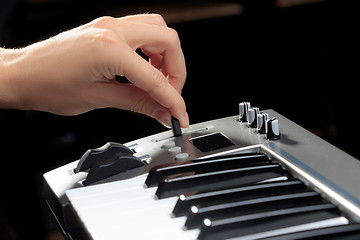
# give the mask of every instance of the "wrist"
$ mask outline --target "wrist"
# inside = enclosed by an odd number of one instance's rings
[[[13,109],[21,108],[20,97],[17,90],[20,79],[21,81],[22,70],[21,63],[24,56],[24,49],[6,49],[0,48],[0,108],[6,109],[15,108]]]

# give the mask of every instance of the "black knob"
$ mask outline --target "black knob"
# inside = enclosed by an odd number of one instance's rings
[[[141,160],[134,156],[130,154],[117,154],[111,158],[110,158],[105,161],[101,161],[94,164],[91,168],[87,176],[85,181],[83,181],[83,185],[86,186],[97,182],[101,180],[132,169],[144,166],[145,164]]]
[[[280,135],[278,119],[274,117],[274,118],[271,119],[267,121],[267,136],[266,134],[267,139],[272,140],[276,140],[280,139]]]
[[[127,147],[122,144],[114,142],[108,142],[103,146],[99,148],[87,150],[84,154],[80,159],[78,164],[75,170],[73,171],[76,173],[90,169],[95,163],[107,160],[107,159],[111,158],[117,154],[121,153],[126,154],[133,154],[133,151]]]
[[[248,122],[248,111],[251,107],[251,104],[248,102],[243,102],[239,104],[239,121],[242,122]]]

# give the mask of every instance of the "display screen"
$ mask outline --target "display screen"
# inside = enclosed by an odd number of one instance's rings
[[[205,152],[211,151],[227,147],[234,145],[234,144],[231,140],[221,133],[214,133],[206,135],[189,139],[190,142],[200,150],[200,151]]]

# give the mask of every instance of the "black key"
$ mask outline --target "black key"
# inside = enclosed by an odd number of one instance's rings
[[[319,239],[324,240],[328,239],[329,240],[351,240],[360,239],[360,224],[350,224],[348,225],[343,225],[316,229],[305,231],[295,232],[278,236],[274,236],[266,238],[261,238],[264,240],[289,240],[287,239],[298,240],[304,239],[311,240],[317,240]]]
[[[305,206],[309,206],[317,204],[323,204],[322,199],[320,195],[316,192],[305,192],[303,193],[299,193],[284,195],[275,196],[242,201],[234,202],[236,201],[223,204],[201,208],[196,206],[192,206],[190,213],[186,216],[188,217],[185,223],[185,227],[188,229],[192,229],[200,227],[202,223],[203,219],[207,218],[213,221],[223,219],[239,216],[243,216],[251,214],[274,211],[276,210],[292,208]]]
[[[175,196],[190,192],[202,192],[211,191],[238,186],[243,186],[278,177],[284,176],[284,171],[279,164],[271,164],[269,165],[259,166],[244,168],[240,168],[228,170],[212,172],[181,177],[169,178],[164,179],[159,185],[155,195],[159,198],[163,198]]]
[[[235,188],[203,193],[189,196],[181,195],[176,204],[172,213],[174,216],[178,217],[186,215],[190,209],[191,205],[196,205],[198,207],[214,205],[228,202],[233,201],[238,201],[251,199],[265,197],[269,197],[281,194],[287,194],[299,192],[304,192],[309,190],[301,181],[297,180],[284,180],[286,181],[270,182],[262,183],[244,187]]]
[[[290,228],[296,226],[313,223],[319,221],[335,218],[339,217],[339,210],[332,204],[323,204],[319,205],[310,206],[286,209],[263,213],[259,213],[243,216],[211,221],[211,219],[205,219],[200,232],[198,239],[203,240],[215,240],[247,236],[255,234],[266,233],[270,235],[274,233],[273,231]]]
[[[180,174],[186,175],[203,173],[217,171],[236,168],[261,165],[270,164],[270,162],[266,155],[260,154],[249,155],[239,154],[237,155],[223,156],[204,159],[195,159],[190,163],[182,165],[174,165],[174,164],[162,166],[161,168],[153,168],[149,173],[145,183],[148,187],[152,187],[157,186],[165,177],[177,174],[176,175],[180,176]]]
[[[206,157],[202,158],[194,159],[194,161],[206,161],[220,159],[236,157],[242,158],[251,157],[266,157],[269,161],[268,156],[262,153],[258,153],[254,152],[255,153],[242,153],[219,155],[210,157]]]

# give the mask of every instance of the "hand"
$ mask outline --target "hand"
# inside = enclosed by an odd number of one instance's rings
[[[98,108],[114,107],[137,112],[153,117],[163,124],[170,126],[171,116],[178,118],[182,127],[187,127],[189,122],[184,101],[180,95],[186,78],[186,70],[184,57],[176,31],[167,27],[165,22],[161,16],[152,14],[150,15],[138,15],[121,18],[104,17],[60,34],[47,40],[16,50],[0,49],[0,70],[7,73],[0,79],[0,107],[46,111],[63,115],[77,115]],[[124,76],[133,84],[118,83],[115,79],[115,75]],[[149,63],[134,51],[139,48],[150,58]]]

